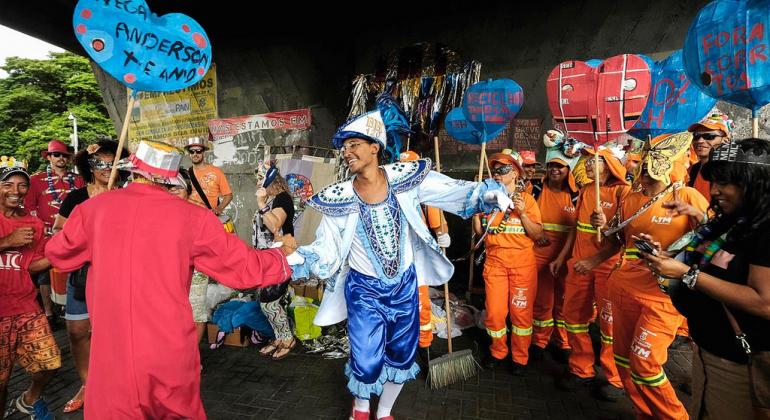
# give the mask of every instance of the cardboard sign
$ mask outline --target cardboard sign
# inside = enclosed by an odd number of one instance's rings
[[[209,129],[215,142],[231,141],[236,135],[256,130],[301,129],[310,129],[311,125],[311,112],[309,108],[299,110],[285,111],[262,114],[219,119],[213,119],[208,122]]]
[[[523,91],[520,85],[511,79],[498,79],[496,80],[482,81],[474,84],[467,89],[464,98],[462,108],[464,117],[481,133],[499,133],[518,113],[523,105],[524,100]]]
[[[204,77],[212,62],[211,44],[203,28],[193,19],[183,14],[173,13],[160,16],[153,14],[143,0],[128,0],[124,1],[110,0],[79,0],[73,15],[73,26],[77,39],[92,59],[101,67],[121,83],[136,91],[157,91],[164,92],[180,90],[196,83]]]
[[[631,54],[625,54],[608,58],[595,67],[585,62],[577,61],[569,61],[561,63],[552,70],[546,82],[549,107],[556,122],[556,127],[579,141],[593,145],[599,145],[617,138],[628,131],[638,120],[646,104],[650,89],[650,67],[645,57]]]
[[[652,72],[652,88],[645,108],[641,117],[628,133],[640,139],[668,133],[676,133],[684,131],[694,122],[699,121],[713,108],[717,101],[702,90],[692,84],[685,74],[682,50],[678,50],[667,58],[654,64]]]
[[[756,111],[764,105],[770,102],[770,44],[768,30],[770,26],[770,0],[719,0],[708,4],[700,11],[688,30],[683,50],[684,54],[685,71],[690,80],[712,97],[746,107]]]

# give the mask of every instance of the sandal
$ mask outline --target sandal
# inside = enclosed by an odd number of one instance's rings
[[[272,360],[280,360],[288,356],[292,350],[296,347],[297,341],[293,336],[289,345],[287,345],[282,341],[281,345],[279,345],[276,351],[272,355]],[[287,350],[285,352],[279,355],[275,355],[283,350]]]
[[[270,356],[276,351],[279,349],[279,345],[275,342],[278,340],[273,340],[259,350],[259,354],[266,357]]]
[[[226,333],[219,331],[217,334],[216,341],[209,346],[211,350],[213,350],[217,349],[222,346],[223,343],[226,335]]]
[[[84,405],[84,400],[82,397],[78,399],[74,397],[68,401],[64,406],[63,411],[64,413],[68,413],[76,411],[81,409]],[[81,387],[76,396],[84,390],[85,386],[81,386]]]

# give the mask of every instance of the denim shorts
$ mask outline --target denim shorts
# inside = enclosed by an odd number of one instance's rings
[[[67,295],[64,319],[72,321],[89,319],[89,316],[86,302],[78,300],[74,298],[74,288],[68,281],[67,286]]]

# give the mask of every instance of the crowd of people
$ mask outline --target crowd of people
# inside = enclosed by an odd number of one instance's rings
[[[770,297],[768,245],[770,226],[770,143],[759,139],[733,140],[731,120],[715,111],[683,133],[660,135],[636,149],[579,146],[558,130],[546,134],[545,175],[537,177],[535,152],[506,149],[489,156],[491,178],[475,182],[452,179],[433,170],[431,162],[401,148],[400,140],[410,126],[392,98],[382,95],[376,109],[347,121],[332,138],[352,177],[321,189],[307,204],[323,215],[314,242],[298,247],[294,239],[294,206],[286,180],[274,165],[258,178],[252,243],[246,244],[230,232],[224,210],[234,197],[224,173],[203,158],[210,145],[202,138],[190,138],[184,148],[193,164],[190,170],[180,169],[181,151],[162,143],[141,142],[132,156],[122,156],[117,168],[132,175],[130,181],[113,191],[107,190],[118,144],[104,139],[73,156],[77,173],[70,171],[71,149],[54,139],[42,153],[49,162],[44,171],[30,176],[22,166],[0,167],[0,408],[6,405],[8,379],[15,363],[31,374],[30,386],[12,401],[17,409],[35,419],[53,418],[41,394],[62,360],[51,330],[56,324],[50,298],[50,272],[68,272],[65,318],[72,355],[82,386],[63,408],[66,413],[85,408],[88,418],[206,418],[200,399],[200,343],[212,314],[205,297],[213,281],[240,290],[256,288],[259,305],[275,336],[258,353],[274,360],[284,359],[297,345],[286,309],[289,281],[314,275],[325,281],[326,289],[315,323],[321,327],[347,321],[351,357],[344,369],[352,397],[351,419],[388,419],[404,384],[426,367],[433,333],[427,287],[445,284],[455,269],[442,250],[451,244],[442,210],[471,220],[473,232],[484,245],[485,327],[491,343],[482,363],[487,370],[506,366],[512,375],[525,375],[531,359],[540,360],[548,353],[566,365],[566,373],[554,385],[567,393],[586,386],[598,400],[630,399],[638,418],[762,418],[770,406]],[[690,337],[693,349],[692,404],[685,409],[664,372],[668,349],[677,336]],[[599,333],[599,355],[595,355],[591,324]],[[380,396],[375,410],[368,403],[373,394]]]

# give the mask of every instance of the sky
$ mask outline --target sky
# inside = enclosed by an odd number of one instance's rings
[[[17,56],[25,58],[43,59],[47,57],[48,52],[52,51],[61,52],[64,50],[20,32],[14,30],[10,28],[0,25],[0,64],[4,65],[7,57],[12,56]],[[2,70],[0,70],[0,79],[8,75]]]

